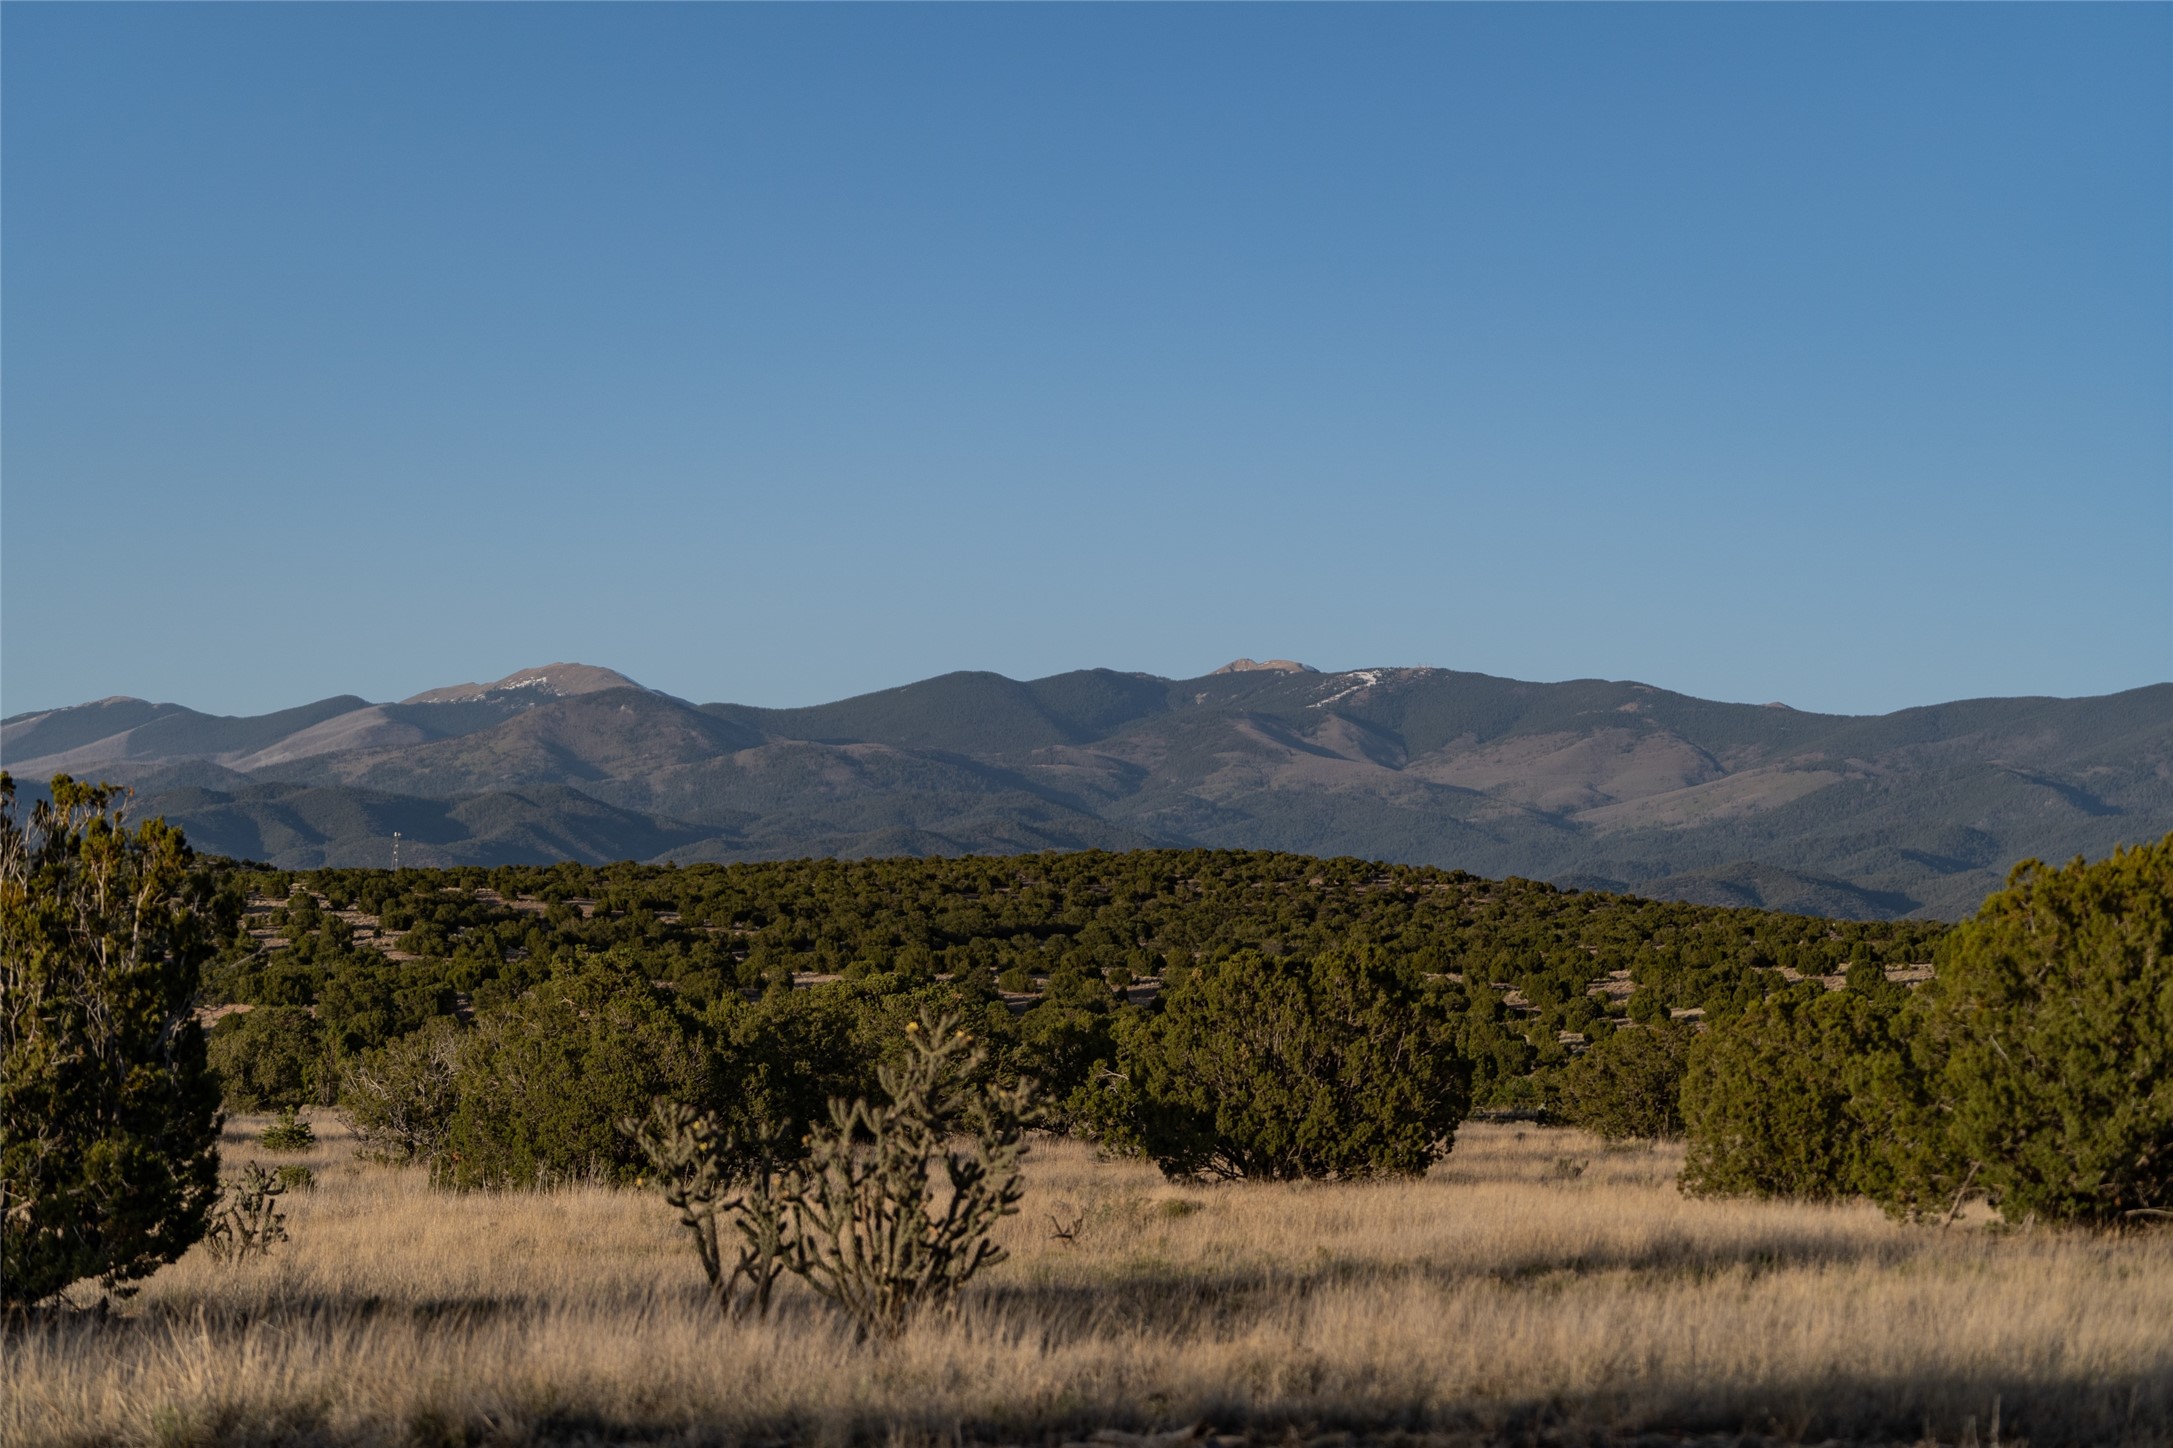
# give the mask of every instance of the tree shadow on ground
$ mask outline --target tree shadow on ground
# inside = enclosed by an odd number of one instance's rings
[[[1625,1272],[1654,1280],[1696,1280],[1734,1273],[1748,1277],[1793,1269],[1864,1264],[1890,1266],[1908,1259],[1916,1249],[1904,1239],[1876,1242],[1775,1240],[1717,1245],[1683,1234],[1620,1247],[1602,1247],[1569,1254],[1512,1254],[1483,1265],[1420,1260],[1388,1262],[1326,1258],[1316,1262],[1214,1270],[1143,1261],[1091,1282],[989,1282],[974,1291],[977,1310],[1034,1327],[1057,1341],[1116,1332],[1190,1336],[1251,1322],[1270,1304],[1283,1305],[1328,1290],[1417,1283],[1449,1288],[1487,1282],[1511,1285]]]

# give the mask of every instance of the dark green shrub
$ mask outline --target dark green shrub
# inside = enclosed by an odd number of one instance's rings
[[[1529,1075],[1539,1056],[1496,992],[1481,988],[1468,993],[1453,992],[1444,996],[1444,1009],[1461,1020],[1458,1048],[1471,1065],[1473,1105],[1493,1108],[1530,1109],[1535,1103]],[[1460,999],[1464,1008],[1455,1010]]]
[[[2051,870],[2032,860],[2015,868],[2008,887],[1944,941],[1936,957],[1937,973],[1909,1011],[1918,1056],[1945,1124],[1943,1151],[1947,1176],[1970,1174],[2007,1217],[2106,1223],[2173,1212],[2173,834],[2153,845],[2119,851],[2104,861]]]
[[[289,1106],[261,1133],[260,1144],[266,1150],[278,1153],[297,1153],[309,1150],[316,1145],[316,1136],[310,1125],[300,1117],[297,1108]]]
[[[129,830],[120,823],[117,792],[57,776],[25,828],[17,823],[13,780],[0,771],[0,1049],[0,1305],[31,1305],[87,1277],[112,1290],[177,1258],[201,1236],[217,1192],[218,1089],[193,1012],[201,965],[234,928],[179,832],[156,818]]]
[[[322,924],[323,916],[315,897],[304,884],[298,881],[293,884],[287,904],[281,911],[275,913],[275,923],[291,937],[312,933]]]
[[[1114,1065],[1117,1053],[1114,1025],[1117,1013],[1110,996],[1103,994],[1083,1004],[1065,1004],[1052,997],[1041,1001],[1017,1020],[1017,1044],[1012,1054],[1013,1074],[1037,1081],[1050,1105],[1047,1125],[1056,1130],[1068,1130],[1073,1125],[1070,1098],[1088,1088],[1096,1074]]]
[[[330,1047],[343,1056],[380,1046],[393,1037],[411,1032],[433,1016],[449,1013],[451,992],[432,985],[424,975],[391,963],[366,948],[352,951],[334,963],[315,989],[316,1018]]]
[[[750,1005],[729,997],[712,1006],[709,1017],[729,1054],[731,1089],[712,1101],[726,1130],[740,1135],[773,1129],[794,1141],[826,1116],[830,1098],[852,1099],[876,1090],[876,1049],[854,998],[841,986],[825,986],[804,990],[771,992]]]
[[[1903,996],[1898,989],[1858,979],[1846,990],[1831,993],[1808,981],[1755,1003],[1701,1033],[1690,1045],[1680,1094],[1688,1146],[1681,1184],[1695,1194],[1830,1198],[1870,1193],[1887,1196],[1897,1167],[1882,1126],[1896,1092],[1888,1086],[1907,1059],[1899,1022]]]
[[[1670,1138],[1682,1135],[1681,1084],[1694,1029],[1685,1023],[1615,1027],[1573,1060],[1561,1074],[1558,1111],[1563,1120],[1609,1140]]]
[[[1172,1177],[1351,1178],[1419,1174],[1447,1151],[1468,1104],[1469,1067],[1455,1045],[1460,1023],[1428,1000],[1419,982],[1375,954],[1322,953],[1307,959],[1242,954],[1200,966],[1166,996],[1161,1012],[1119,1033],[1119,1085],[1133,1140]]]
[[[1117,993],[1108,980],[1098,973],[1091,973],[1074,964],[1066,963],[1051,971],[1045,986],[1043,1004],[1060,1008],[1105,1013],[1117,1004]]]
[[[630,1180],[641,1171],[643,1153],[618,1128],[619,1121],[642,1116],[656,1097],[685,1102],[710,1101],[716,1062],[703,1033],[637,971],[599,962],[556,974],[512,1003],[481,1018],[460,1053],[453,1081],[454,1102],[438,1167],[439,1178],[455,1187],[533,1186],[584,1178]]]
[[[319,1027],[308,1009],[291,1006],[260,1006],[226,1016],[212,1029],[207,1042],[208,1061],[220,1080],[225,1108],[231,1111],[254,1111],[283,1108],[323,1100],[331,1073]]]

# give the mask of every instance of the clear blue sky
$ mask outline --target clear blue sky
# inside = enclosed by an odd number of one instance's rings
[[[1529,678],[1630,677],[1706,696],[1861,712],[1977,694],[2105,692],[2173,677],[2173,14],[2167,6],[863,7],[15,6],[5,7],[0,707],[10,714],[119,692],[249,713],[349,690],[382,699],[562,658],[600,663],[695,700],[810,703],[965,667],[1029,676],[1094,665],[1190,676],[1244,653],[1337,667],[1425,663]]]

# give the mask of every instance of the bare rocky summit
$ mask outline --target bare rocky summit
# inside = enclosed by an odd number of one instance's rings
[[[539,668],[522,670],[489,684],[468,683],[432,689],[403,700],[407,704],[418,704],[469,701],[526,691],[535,698],[566,698],[613,688],[641,688],[634,681],[611,669],[576,663],[554,663]]]
[[[1273,659],[1265,661],[1257,661],[1247,657],[1240,657],[1216,669],[1211,676],[1245,672],[1318,673],[1317,669],[1296,661],[1285,659]]]

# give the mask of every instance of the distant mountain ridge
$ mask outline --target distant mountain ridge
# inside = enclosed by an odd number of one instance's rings
[[[1189,681],[1094,668],[1027,681],[966,671],[804,709],[687,703],[595,665],[557,664],[378,704],[350,695],[243,719],[122,697],[0,720],[0,761],[26,785],[62,771],[132,784],[138,810],[172,817],[201,848],[295,867],[387,864],[396,829],[404,863],[731,859],[1177,846],[1268,848],[1433,864],[1685,899],[1861,916],[1966,914],[2018,858],[2094,855],[2173,831],[2173,683],[2090,699],[1979,699],[1862,717],[1706,701],[1633,682],[1532,683],[1427,667],[1318,672],[1291,660],[1239,661]]]

